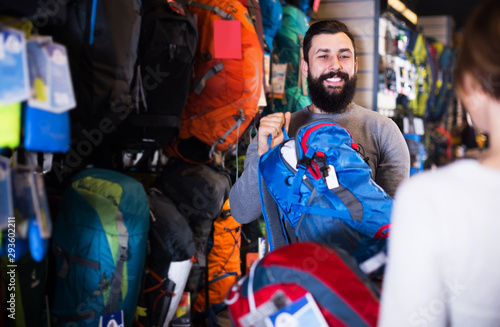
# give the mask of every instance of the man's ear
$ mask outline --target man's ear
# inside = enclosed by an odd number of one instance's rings
[[[357,73],[358,69],[358,58],[356,55],[355,60],[355,75]]]
[[[301,70],[303,74],[303,76],[307,78],[308,76],[308,65],[304,59],[303,57],[301,60]]]

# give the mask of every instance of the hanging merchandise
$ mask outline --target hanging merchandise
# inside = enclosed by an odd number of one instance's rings
[[[427,157],[425,148],[422,142],[421,135],[415,134],[403,134],[405,140],[408,146],[409,151],[410,155],[410,176],[423,171],[426,158]]]
[[[43,176],[35,171],[33,167],[18,165],[11,168],[11,178],[10,176],[12,194],[11,198],[14,215],[9,217],[7,228],[2,231],[2,239],[0,251],[0,255],[8,255],[10,262],[16,261],[23,257],[29,252],[34,260],[41,262],[46,256],[52,234],[52,224],[44,182]],[[11,248],[16,248],[13,252]]]
[[[75,0],[70,5],[60,6],[60,10],[65,10],[67,16],[66,25],[53,29],[52,35],[55,42],[66,45],[77,106],[70,112],[72,140],[72,149],[63,157],[57,160],[57,178],[61,180],[83,169],[90,164],[108,166],[114,154],[110,149],[116,140],[114,140],[116,128],[128,118],[135,105],[132,96],[141,86],[133,84],[140,81],[135,77],[137,70],[137,51],[140,32],[141,16],[140,1],[132,0],[121,1],[109,0]],[[156,77],[162,77],[154,70]]]
[[[0,76],[3,76],[0,80],[0,104],[7,105],[23,101],[27,99],[29,95],[28,66],[27,61],[27,55],[25,37],[23,32],[19,30],[8,28],[0,27]]]
[[[185,291],[190,293],[194,303],[200,295],[200,290],[206,287],[208,283],[205,278],[207,269],[209,252],[211,247],[210,240],[213,234],[214,222],[220,215],[224,203],[228,196],[231,185],[229,177],[223,172],[206,165],[193,165],[173,159],[165,168],[162,174],[154,185],[175,204],[178,210],[189,222],[193,235],[196,251],[196,259],[190,273]]]
[[[4,27],[0,25],[0,76],[3,76],[0,80],[0,148],[8,147],[13,149],[19,145],[21,132],[21,102],[27,99],[29,94],[28,67],[24,33],[19,30]]]
[[[0,230],[4,230],[8,226],[9,222],[12,223],[14,215],[13,200],[12,186],[11,177],[11,170],[10,163],[9,159],[2,156],[0,156]]]
[[[436,83],[436,95],[434,104],[431,109],[427,118],[431,121],[440,121],[447,112],[454,95],[453,88],[453,72],[455,56],[455,51],[449,47],[444,47],[439,58],[437,66],[438,66],[438,80]]]
[[[52,324],[59,326],[98,326],[101,316],[123,312],[123,321],[125,326],[131,326],[135,314],[146,254],[147,236],[149,229],[149,209],[146,194],[141,184],[133,178],[111,170],[92,168],[83,171],[75,175],[61,197],[58,219],[55,223],[53,239],[56,273],[54,301],[51,310]]]
[[[397,94],[404,95],[410,100],[414,100],[416,97],[416,81],[415,83],[416,75],[416,67],[411,63],[405,59],[398,57],[394,57],[394,65],[396,81],[396,90]]]
[[[181,123],[181,115],[186,102],[189,91],[193,64],[198,38],[196,19],[188,10],[185,0],[142,0],[142,7],[141,31],[139,41],[139,52],[140,72],[137,76],[142,81],[142,89],[137,87],[137,93],[142,90],[144,94],[134,94],[137,100],[145,97],[145,102],[137,101],[137,111],[132,111],[130,117],[123,126],[120,126],[123,147],[131,149],[160,148],[170,142],[178,133]]]
[[[204,288],[200,292],[193,306],[195,320],[202,321],[208,317],[208,325],[212,327],[218,327],[219,323],[216,317],[218,313],[227,308],[224,299],[231,286],[238,280],[241,275],[241,262],[240,257],[241,235],[241,224],[236,221],[232,216],[230,212],[229,200],[225,200],[220,216],[215,220],[212,235],[209,241],[210,247],[207,259],[208,268],[206,272]]]
[[[176,156],[193,163],[209,162],[213,159],[214,151],[226,151],[236,145],[246,129],[252,122],[257,112],[263,78],[262,77],[263,54],[258,36],[246,8],[237,0],[203,0],[189,2],[189,9],[192,14],[197,15],[199,39],[194,65],[194,75],[186,105],[183,110],[181,127],[178,139],[164,149],[169,156]]]
[[[268,94],[272,92],[271,83],[271,57],[274,47],[274,39],[281,27],[283,14],[282,5],[278,0],[261,0],[259,1],[261,9],[263,29],[264,43],[264,78],[265,82],[264,87],[265,93]]]
[[[260,5],[262,14],[263,32],[264,37],[267,48],[265,48],[265,54],[270,55],[273,50],[274,39],[278,32],[281,27],[283,15],[283,11],[281,3],[277,0],[259,0]]]
[[[427,113],[428,103],[433,91],[434,81],[432,75],[432,70],[430,60],[428,42],[422,34],[412,33],[410,39],[414,38],[414,45],[412,49],[409,45],[408,50],[409,58],[407,59],[416,66],[416,83],[417,95],[415,99],[409,101],[408,106],[413,111],[416,116],[425,117]],[[409,44],[413,43],[411,40]]]
[[[76,106],[73,90],[66,48],[62,45],[53,43],[51,37],[34,37],[27,42],[29,69],[31,91],[24,114],[24,146],[29,151],[52,152],[67,152],[70,145],[70,124],[68,111]]]
[[[139,297],[134,325],[141,326],[168,326],[173,318],[182,295],[192,266],[192,260],[195,253],[195,249],[192,232],[186,219],[181,215],[172,201],[157,189],[153,188],[148,191],[148,199],[150,210],[150,227],[148,235],[148,246],[145,269]]]
[[[13,149],[17,147],[20,143],[21,127],[21,103],[14,103],[6,105],[0,104],[0,148],[5,148],[7,147]]]
[[[256,0],[239,0],[244,6],[248,10],[249,16],[255,29],[257,35],[261,46],[261,50],[265,52],[266,50],[266,43],[264,37],[263,23],[262,10],[261,6],[260,1]]]
[[[310,104],[310,100],[307,92],[306,79],[303,75],[300,68],[300,61],[303,56],[302,51],[302,40],[309,26],[306,15],[298,8],[289,4],[282,4],[283,15],[282,24],[275,38],[275,45],[273,52],[272,79],[279,84],[273,84],[273,93],[274,101],[270,101],[268,105],[264,110],[264,114],[269,114],[273,112],[295,112]],[[284,83],[279,83],[280,76],[284,76]],[[284,74],[283,64],[286,64],[286,74]]]

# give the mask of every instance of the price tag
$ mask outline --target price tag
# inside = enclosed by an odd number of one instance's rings
[[[29,68],[30,92],[30,96],[28,99],[28,105],[34,108],[48,110],[50,110],[50,91],[49,87],[50,81],[49,82],[50,74],[50,64],[46,46],[43,46],[43,40],[37,39],[33,39],[27,42],[27,49]]]
[[[0,39],[1,43],[0,50],[0,104],[7,105],[28,99],[29,95],[29,89],[28,70],[26,44],[23,32],[15,29],[5,29],[0,32],[1,36]]]
[[[56,43],[52,43],[47,47],[50,59],[50,76],[49,80],[50,82],[49,87],[51,94],[51,112],[60,113],[71,109],[76,106],[76,101],[74,95],[68,59],[65,46]]]
[[[325,178],[325,182],[330,190],[335,188],[339,187],[339,184],[334,166],[333,165],[329,165],[328,168],[328,174]]]

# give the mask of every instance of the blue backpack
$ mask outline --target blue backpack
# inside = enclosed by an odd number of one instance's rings
[[[274,112],[287,112],[285,111],[295,112],[310,104],[311,102],[309,97],[303,88],[302,79],[306,78],[302,73],[300,67],[300,62],[302,47],[302,41],[309,27],[309,23],[306,14],[294,5],[282,4],[282,10],[283,14],[280,27],[274,39],[275,43],[273,50],[273,57],[277,57],[277,63],[286,63],[287,67],[285,83],[285,92],[282,99],[277,98],[264,109],[264,114],[270,114]]]
[[[281,27],[282,20],[283,16],[283,12],[281,3],[277,0],[259,0],[260,5],[262,18],[263,30],[264,37],[269,51],[266,51],[266,53],[272,53],[274,39],[278,32]]]
[[[330,120],[317,120],[306,125],[299,130],[294,139],[290,139],[270,150],[261,157],[259,165],[259,182],[263,212],[271,247],[298,241],[315,241],[329,246],[342,248],[361,262],[384,250],[390,225],[390,217],[393,201],[371,178],[371,169],[358,152],[363,151],[361,146],[354,142],[350,134],[346,129]]]
[[[53,326],[98,326],[101,316],[123,310],[125,326],[131,326],[135,314],[145,260],[149,221],[149,209],[147,197],[142,185],[133,178],[114,171],[94,168],[83,171],[73,177],[69,186],[63,194],[60,204],[60,211],[54,227],[53,240],[57,273],[54,302],[52,308]]]

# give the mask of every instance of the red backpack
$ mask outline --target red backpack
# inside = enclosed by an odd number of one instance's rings
[[[376,326],[378,318],[379,304],[379,293],[376,287],[361,270],[355,260],[343,250],[331,248],[318,243],[307,242],[289,244],[271,252],[251,268],[250,273],[231,288],[226,298],[226,303],[229,307],[230,317],[234,326],[245,327],[260,325],[262,319],[268,318],[271,320],[282,312],[292,316],[300,327],[305,325],[300,321],[307,316],[307,325],[314,326]],[[311,320],[312,315],[303,315],[305,310],[293,312],[294,307],[306,298],[316,304],[310,306],[322,320],[323,324]]]
[[[165,149],[167,154],[180,157],[189,162],[199,163],[211,160],[214,151],[226,151],[236,144],[239,138],[250,124],[258,111],[258,103],[262,86],[263,54],[254,26],[246,8],[237,0],[198,0],[189,2],[189,11],[197,17],[199,36],[198,44],[193,67],[193,77],[191,81],[191,89],[181,117],[181,126],[178,139]],[[219,59],[215,57],[214,34],[214,26],[221,20],[225,21],[232,20],[240,21],[241,27],[241,59]]]

